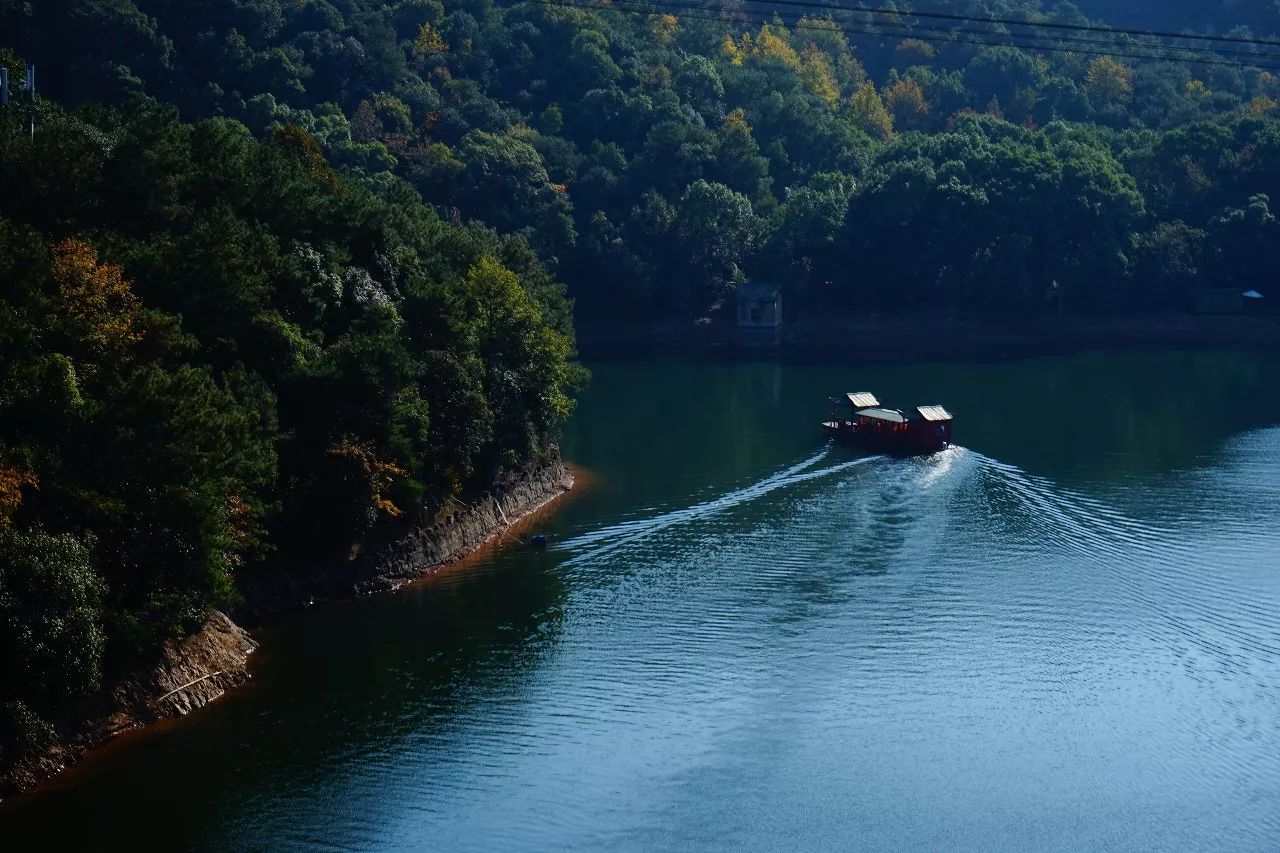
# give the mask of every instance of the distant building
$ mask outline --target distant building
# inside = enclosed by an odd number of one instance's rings
[[[739,340],[744,343],[758,345],[773,345],[778,343],[782,321],[782,309],[781,292],[777,286],[761,283],[747,283],[738,287],[736,292],[737,308],[737,324]]]

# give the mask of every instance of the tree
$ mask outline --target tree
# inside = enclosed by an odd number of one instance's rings
[[[1216,274],[1222,284],[1241,289],[1265,288],[1271,280],[1280,251],[1277,247],[1277,241],[1280,237],[1280,224],[1270,209],[1270,200],[1267,195],[1257,194],[1249,197],[1244,206],[1225,208],[1210,220],[1207,231]]]
[[[849,109],[850,118],[856,126],[875,138],[883,141],[893,138],[893,119],[872,82],[866,82],[852,96]]]
[[[965,70],[965,82],[976,94],[975,104],[984,104],[994,98],[1002,105],[1010,105],[1016,102],[1020,92],[1027,91],[1038,92],[1043,85],[1047,69],[1044,60],[1016,47],[1000,46],[985,49],[972,59]]]
[[[474,131],[463,139],[458,153],[466,168],[465,180],[471,191],[455,197],[466,214],[485,216],[498,228],[504,230],[527,230],[541,247],[553,251],[572,243],[575,238],[574,226],[570,217],[571,205],[563,192],[553,186],[541,156],[532,145],[513,136]]]
[[[768,160],[760,154],[752,129],[742,109],[735,109],[726,116],[715,145],[715,163],[712,170],[716,178],[731,188],[753,198],[760,198],[769,193]]]
[[[929,106],[919,83],[910,78],[902,78],[886,90],[884,100],[889,111],[891,111],[898,126],[917,129],[923,126],[929,115]]]
[[[98,687],[104,646],[102,606],[105,588],[92,566],[90,549],[84,541],[67,534],[51,535],[40,531],[22,532],[11,530],[0,534],[0,744],[35,735],[38,717],[56,710],[66,701],[86,695]]]
[[[414,54],[420,59],[424,59],[434,56],[447,53],[449,49],[448,45],[441,34],[436,30],[430,22],[423,22],[420,27],[413,43]]]
[[[138,316],[142,303],[133,292],[119,265],[100,263],[96,249],[82,240],[67,239],[54,246],[51,272],[57,291],[60,310],[65,321],[65,329],[72,339],[73,352],[86,367],[92,368],[95,362],[112,354],[119,353],[136,345],[142,337]]]
[[[6,532],[12,527],[12,518],[23,502],[23,491],[38,488],[38,478],[32,471],[19,466],[7,465],[0,461],[0,535]]]
[[[744,276],[742,262],[749,256],[758,236],[758,224],[749,199],[722,184],[699,180],[689,185],[681,197],[677,209],[675,227],[683,254],[688,258],[685,267],[687,286],[684,293],[687,310],[695,312],[718,307],[720,301]]]
[[[1127,66],[1110,57],[1101,57],[1090,63],[1085,78],[1085,88],[1094,104],[1101,107],[1123,105],[1129,103],[1133,93],[1133,71]]]

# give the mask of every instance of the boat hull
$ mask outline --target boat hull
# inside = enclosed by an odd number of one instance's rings
[[[838,422],[831,421],[823,423],[823,430],[837,443],[858,448],[870,452],[905,457],[931,454],[947,449],[951,444],[949,428],[944,430],[927,428],[909,429],[899,432],[886,433],[861,429],[853,422]]]

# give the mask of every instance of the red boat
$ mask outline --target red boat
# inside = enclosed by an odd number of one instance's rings
[[[904,456],[930,454],[951,446],[953,417],[946,409],[939,405],[920,406],[907,412],[882,406],[873,393],[867,392],[847,393],[844,399],[832,399],[831,420],[823,423],[823,427],[836,441],[856,446],[871,452]]]

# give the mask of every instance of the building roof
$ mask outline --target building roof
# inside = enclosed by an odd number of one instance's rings
[[[757,282],[750,282],[738,286],[737,291],[738,298],[755,299],[772,299],[777,297],[779,293],[779,288],[774,285]]]
[[[862,417],[866,417],[884,421],[900,423],[905,422],[906,418],[900,411],[884,408],[866,408],[856,412],[857,416]]]
[[[856,408],[870,408],[879,406],[880,404],[878,400],[872,392],[848,392],[846,396],[850,404]]]
[[[916,410],[922,418],[928,421],[948,421],[953,420],[952,416],[946,409],[941,406],[935,405],[929,406],[919,406]]]

